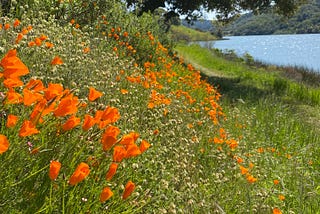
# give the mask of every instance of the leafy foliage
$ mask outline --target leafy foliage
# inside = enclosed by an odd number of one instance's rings
[[[203,10],[209,10],[218,12],[220,18],[229,18],[234,15],[238,13],[242,10],[252,10],[256,12],[262,11],[267,8],[273,7],[280,13],[287,15],[292,14],[298,4],[303,1],[288,1],[278,0],[274,1],[268,0],[260,0],[256,1],[248,0],[241,1],[233,0],[218,1],[214,0],[198,0],[194,1],[176,0],[147,0],[143,1],[137,0],[126,0],[128,7],[134,7],[140,16],[143,12],[147,12],[149,11],[154,12],[157,8],[162,7],[168,8],[168,12],[164,15],[169,19],[177,14],[182,15],[186,15],[187,20],[191,20],[198,17],[201,17]]]

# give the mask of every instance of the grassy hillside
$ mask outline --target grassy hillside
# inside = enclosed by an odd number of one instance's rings
[[[277,34],[292,34],[315,33],[320,33],[319,23],[320,23],[320,0],[309,0],[303,5],[290,17],[286,18],[279,15],[271,11],[268,11],[265,13],[257,15],[250,13],[242,15],[240,18],[226,26],[225,30],[228,34],[235,35],[254,35]]]
[[[319,193],[319,111],[320,89],[284,78],[279,71],[268,70],[248,66],[242,61],[229,61],[209,50],[194,46],[177,45],[178,55],[174,55],[169,40],[158,27],[159,20],[148,14],[138,18],[121,10],[121,5],[112,1],[96,1],[100,3],[110,2],[110,8],[101,15],[96,3],[91,1],[86,5],[81,4],[68,7],[73,3],[62,2],[67,12],[58,19],[56,15],[38,14],[36,19],[28,9],[19,22],[16,18],[1,18],[0,67],[0,213],[282,213],[315,213],[320,209],[318,201]],[[84,9],[95,8],[89,23],[81,22],[74,18],[79,16]]]
[[[197,41],[203,41],[216,40],[217,38],[217,37],[211,34],[209,33],[211,32],[201,32],[197,30],[180,25],[181,26],[172,25],[170,28],[170,30],[171,38],[176,41],[182,41],[186,42]]]

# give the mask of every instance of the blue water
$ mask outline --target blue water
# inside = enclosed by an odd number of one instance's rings
[[[281,65],[286,65],[304,67],[311,69],[317,72],[320,72],[320,34],[302,34],[298,35],[274,35],[252,36],[240,36],[224,37],[228,40],[223,40],[207,42],[200,42],[200,45],[204,47],[212,47],[224,50],[233,50],[240,56],[247,53],[254,57],[254,59],[270,64]]]

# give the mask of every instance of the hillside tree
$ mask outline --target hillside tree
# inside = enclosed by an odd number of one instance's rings
[[[184,15],[187,20],[193,20],[203,16],[203,11],[213,11],[217,13],[217,19],[229,19],[233,17],[243,11],[253,11],[258,13],[268,8],[274,8],[277,12],[286,16],[291,15],[300,4],[305,2],[307,0],[195,0],[191,1],[187,0],[126,0],[128,8],[134,9],[138,15],[142,15],[145,12],[149,12],[153,13],[157,8],[166,8],[166,12],[164,16],[167,20],[178,15]]]

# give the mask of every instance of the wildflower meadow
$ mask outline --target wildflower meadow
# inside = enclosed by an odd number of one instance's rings
[[[250,106],[250,115],[241,112],[246,110],[224,101],[224,94],[219,91],[219,85],[209,81],[191,64],[175,53],[173,41],[161,31],[159,16],[148,14],[137,17],[123,9],[122,3],[111,1],[56,1],[51,5],[47,2],[48,11],[33,11],[40,3],[19,6],[19,10],[1,17],[0,26],[0,206],[0,213],[313,213],[320,209],[319,200],[319,134],[312,130],[304,133],[303,126],[294,120],[281,126],[289,113],[289,109],[270,103],[257,103],[267,109],[263,115],[255,106]],[[85,19],[81,19],[83,10],[89,16]],[[108,4],[109,10],[103,9],[102,3]],[[261,123],[268,119],[270,123]]]

